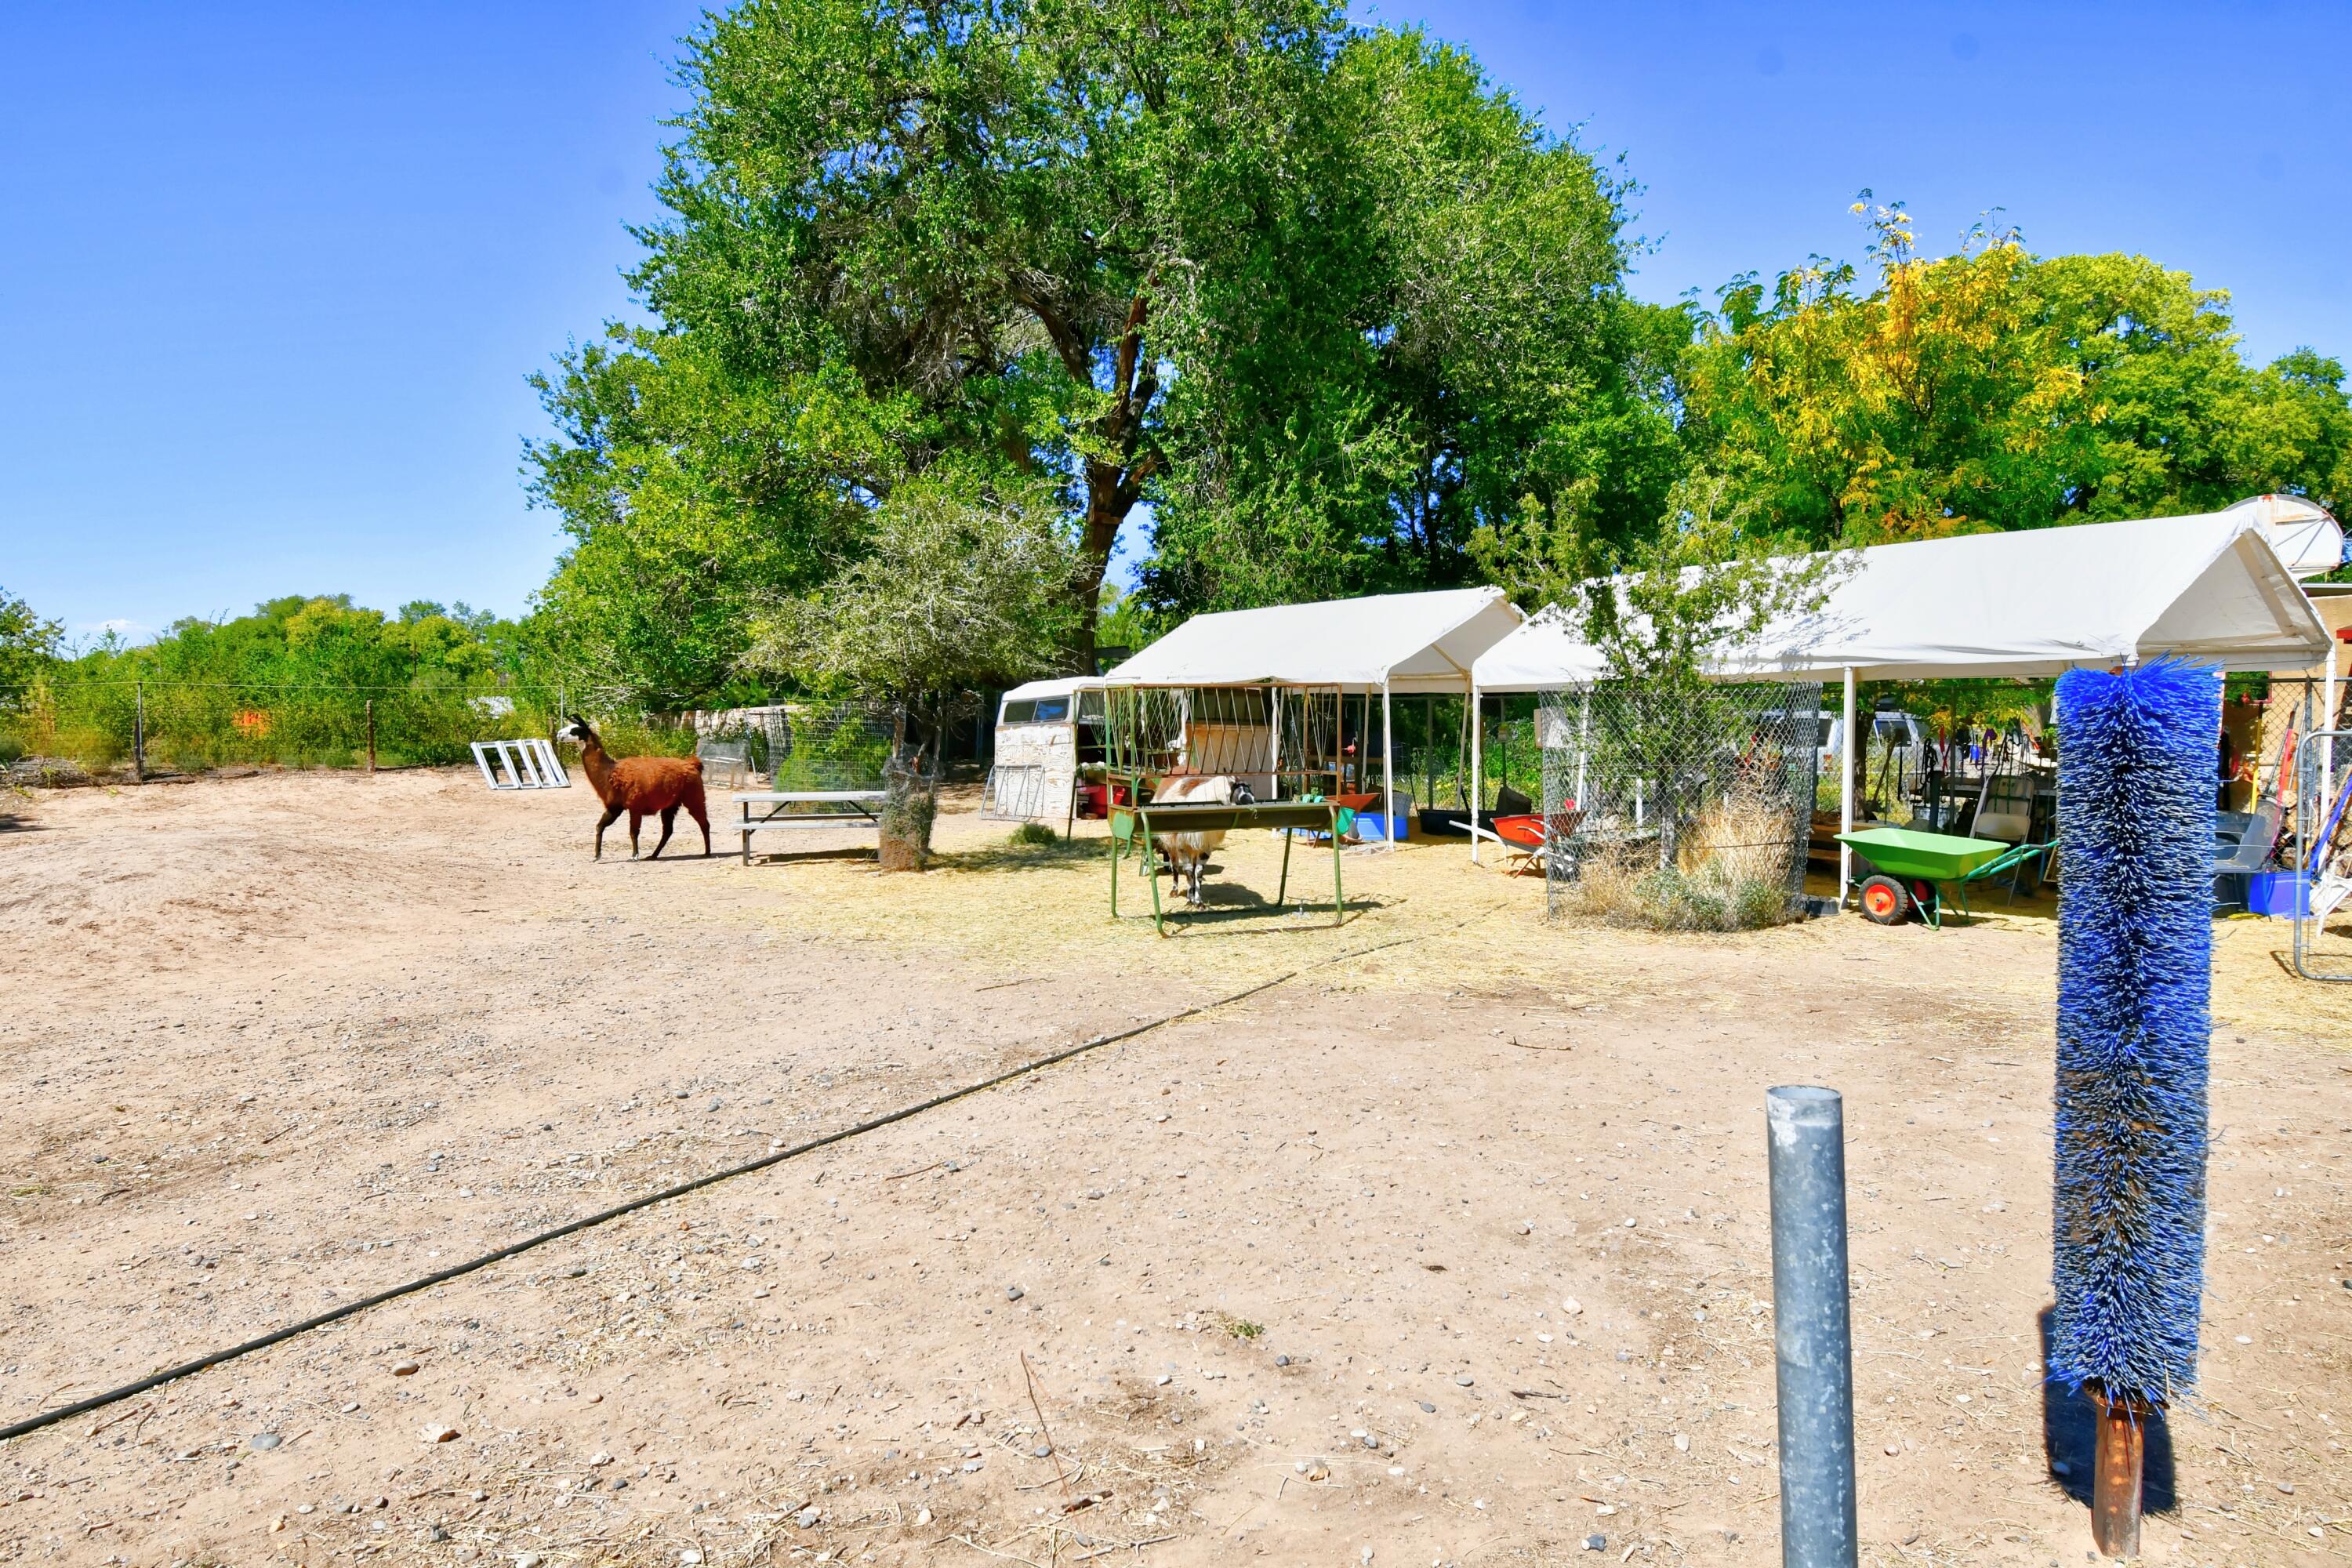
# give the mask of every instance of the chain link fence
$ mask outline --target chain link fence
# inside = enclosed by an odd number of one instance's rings
[[[1547,911],[1659,929],[1738,931],[1790,919],[1800,907],[1817,784],[1821,691],[1819,684],[1717,685],[1691,692],[1657,690],[1629,682],[1602,682],[1540,694],[1535,726],[1544,786],[1539,846],[1533,850],[1547,879]]]

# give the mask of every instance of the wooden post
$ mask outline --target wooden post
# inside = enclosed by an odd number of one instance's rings
[[[143,679],[135,683],[134,695],[133,765],[135,781],[143,783],[145,776]]]
[[[375,731],[373,698],[365,700],[365,719],[367,762],[368,773],[372,776],[375,773],[377,765]]]
[[[2130,1400],[2109,1401],[2103,1392],[2093,1390],[2097,1411],[2092,1516],[2095,1546],[2104,1556],[2121,1559],[2139,1555],[2145,1455],[2145,1430],[2149,1410]]]

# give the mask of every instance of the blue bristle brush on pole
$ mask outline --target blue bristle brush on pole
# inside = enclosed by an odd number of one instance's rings
[[[2095,1544],[2109,1557],[2137,1553],[2146,1420],[2194,1384],[2201,1299],[2210,1020],[2211,879],[2221,684],[2210,668],[2166,658],[2120,672],[2072,670],[2057,681],[2061,877],[2053,1219],[2055,1313],[2049,1375],[2073,1391],[2089,1390],[2099,1408],[2093,1510]]]

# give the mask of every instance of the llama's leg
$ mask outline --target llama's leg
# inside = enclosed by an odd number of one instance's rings
[[[711,855],[710,828],[705,798],[701,791],[698,789],[685,799],[684,804],[687,811],[700,829],[704,845],[703,854],[707,858]]]
[[[640,858],[640,830],[645,813],[632,808],[629,812],[629,825],[633,860]]]
[[[661,834],[650,858],[657,858],[672,837],[675,820],[679,807],[674,804],[660,812]]]
[[[622,808],[618,805],[611,805],[604,810],[596,826],[594,840],[594,858],[601,859],[603,838],[605,831],[620,816]]]

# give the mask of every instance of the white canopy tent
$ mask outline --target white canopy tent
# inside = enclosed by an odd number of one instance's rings
[[[2342,535],[2331,518],[2291,498],[2258,498],[2220,513],[1981,535],[1874,547],[1846,555],[1821,606],[1780,619],[1752,639],[1718,647],[1710,660],[1713,674],[1726,680],[1843,679],[1846,735],[1853,734],[1855,680],[2051,676],[2079,666],[2105,668],[2177,654],[2234,671],[2307,666],[2329,656],[2332,641],[2273,540],[2287,545],[2305,575],[2327,570],[2342,558]],[[1474,663],[1475,693],[1534,691],[1580,684],[1601,677],[1606,660],[1555,606],[1542,611]],[[1852,828],[1852,768],[1843,768],[1841,822]],[[1851,858],[1841,853],[1841,901]]]
[[[1378,691],[1454,694],[1466,690],[1473,663],[1525,620],[1499,588],[1483,587],[1373,596],[1199,615],[1106,673],[1109,683],[1161,686],[1265,684],[1335,687],[1352,694]]]
[[[1331,688],[1349,695],[1381,695],[1384,795],[1393,791],[1392,695],[1473,695],[1472,666],[1526,619],[1497,587],[1479,587],[1328,601],[1199,615],[1112,669],[1104,678],[1108,684],[1164,687],[1255,685]]]

